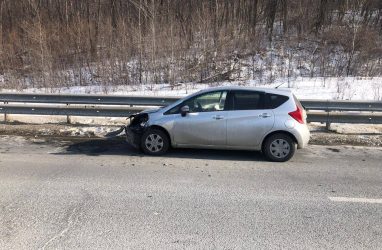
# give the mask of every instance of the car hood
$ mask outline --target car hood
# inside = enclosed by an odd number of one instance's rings
[[[152,108],[150,109],[143,110],[142,112],[139,113],[144,113],[151,114],[156,112],[160,110],[162,108]]]

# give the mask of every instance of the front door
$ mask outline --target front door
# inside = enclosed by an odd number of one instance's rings
[[[176,118],[174,122],[174,143],[180,146],[184,145],[195,146],[222,146],[226,145],[227,135],[227,128],[226,111],[224,110],[227,93],[227,91],[214,91],[192,97],[181,104],[181,106],[189,106],[190,111],[187,115],[183,117],[179,114],[179,117]]]

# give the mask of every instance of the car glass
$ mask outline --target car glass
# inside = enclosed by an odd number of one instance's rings
[[[262,102],[262,94],[261,92],[249,91],[234,91],[233,96],[233,100],[234,110],[253,110],[262,109],[263,105]]]
[[[267,108],[269,109],[273,109],[277,108],[286,102],[289,98],[290,97],[276,94],[267,94],[268,98],[268,103]]]
[[[227,91],[219,91],[215,92],[212,92],[200,95],[185,101],[182,106],[188,105],[190,109],[190,113],[201,112],[207,112],[220,111],[224,110],[225,102],[227,94]]]

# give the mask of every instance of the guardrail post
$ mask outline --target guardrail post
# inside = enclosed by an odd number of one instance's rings
[[[71,124],[71,116],[67,115],[67,124]],[[69,103],[66,104],[69,108],[70,104]]]
[[[331,123],[329,122],[329,118],[331,110],[329,108],[329,100],[327,100],[326,103],[327,121],[326,122],[326,130],[329,131],[330,129]]]
[[[8,121],[8,114],[6,113],[4,113],[4,123],[7,123]],[[8,104],[8,102],[4,102],[4,104]]]
[[[331,126],[331,123],[330,122],[326,122],[326,130],[329,131]]]

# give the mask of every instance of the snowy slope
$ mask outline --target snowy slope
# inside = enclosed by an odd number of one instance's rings
[[[344,78],[297,78],[289,81],[285,78],[277,79],[274,83],[268,84],[259,82],[255,80],[228,82],[223,82],[207,84],[188,83],[180,84],[173,88],[169,84],[147,85],[137,85],[133,86],[129,85],[109,86],[101,85],[81,86],[77,86],[65,88],[54,88],[44,89],[28,88],[23,90],[5,89],[0,90],[2,92],[49,93],[74,94],[97,94],[120,95],[138,95],[161,96],[183,96],[211,86],[226,85],[237,85],[259,87],[266,87],[273,88],[281,84],[280,88],[291,88],[299,99],[319,99],[342,100],[371,100],[382,101],[382,77],[367,78],[353,77],[346,77]]]

